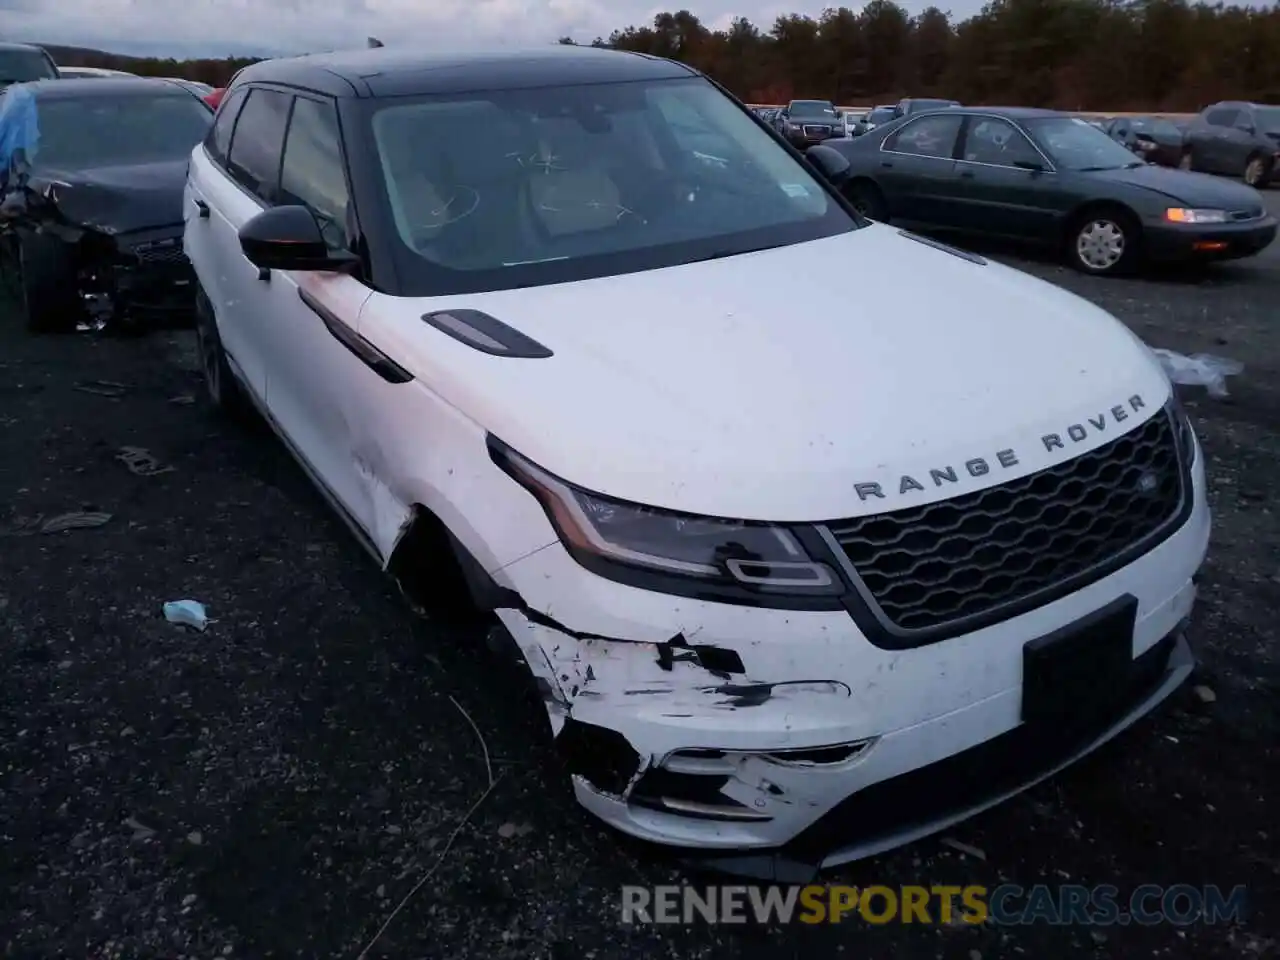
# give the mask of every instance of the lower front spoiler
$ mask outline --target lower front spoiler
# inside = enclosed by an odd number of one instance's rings
[[[1170,225],[1149,226],[1144,230],[1143,243],[1146,256],[1151,260],[1161,262],[1199,261],[1218,261],[1244,258],[1256,255],[1268,247],[1277,238],[1277,219],[1268,216],[1260,220],[1237,224],[1224,224],[1212,226]]]
[[[866,788],[845,799],[797,837],[775,850],[754,850],[740,854],[666,847],[662,849],[693,869],[721,872],[772,883],[799,884],[813,882],[821,870],[872,856],[921,839],[997,805],[1061,771],[1123,732],[1163,702],[1190,676],[1196,661],[1181,627],[1136,658],[1127,695],[1109,712],[1086,726],[1035,730],[1025,724],[952,756]]]

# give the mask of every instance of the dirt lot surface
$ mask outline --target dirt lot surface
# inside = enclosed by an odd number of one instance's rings
[[[189,334],[159,334],[137,341],[27,337],[12,307],[0,314],[0,946],[13,958],[355,957],[406,893],[434,869],[370,954],[401,958],[860,957],[933,960],[1276,956],[1280,939],[1280,820],[1271,790],[1280,782],[1280,648],[1280,250],[1261,259],[1192,276],[1095,282],[1042,262],[1016,264],[1105,306],[1153,345],[1231,356],[1247,364],[1225,401],[1185,392],[1209,460],[1215,533],[1191,637],[1203,660],[1195,685],[1104,750],[1039,788],[951,831],[949,836],[983,853],[962,853],[934,838],[837,872],[831,880],[851,883],[1114,884],[1124,893],[1144,883],[1248,886],[1254,913],[1239,925],[1064,927],[871,926],[856,918],[837,927],[636,927],[621,924],[619,886],[677,882],[677,868],[620,842],[577,808],[554,768],[533,716],[494,670],[478,637],[415,620],[275,441],[215,420],[201,401]],[[502,778],[436,865],[454,827],[486,786],[479,740],[452,697],[480,728]],[[184,597],[204,601],[214,622],[200,634],[164,622],[161,604]],[[35,521],[85,509],[111,514],[103,525],[41,534]],[[138,477],[117,457],[123,447],[145,447],[167,471]]]

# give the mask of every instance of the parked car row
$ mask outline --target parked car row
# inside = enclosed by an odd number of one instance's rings
[[[12,83],[51,79],[105,79],[138,78],[137,74],[106,68],[57,65],[44,49],[28,44],[0,43],[0,89]],[[215,92],[215,88],[199,81],[175,78],[161,78],[187,87],[203,98],[208,98]]]
[[[916,227],[1019,240],[1060,250],[1071,265],[1084,272],[1103,275],[1129,271],[1144,260],[1219,260],[1253,256],[1273,242],[1278,226],[1254,187],[1149,163],[1086,120],[1046,109],[956,107],[904,116],[863,136],[811,147],[808,156],[839,181],[841,192],[864,214],[874,220]]]

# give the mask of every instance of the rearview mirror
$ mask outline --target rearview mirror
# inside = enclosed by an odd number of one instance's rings
[[[240,244],[245,257],[256,266],[265,270],[350,272],[361,262],[354,254],[329,250],[319,223],[311,211],[301,205],[286,205],[269,208],[251,218],[239,230]]]
[[[805,156],[825,179],[833,185],[838,185],[848,178],[851,166],[848,160],[832,146],[816,145],[807,150]]]

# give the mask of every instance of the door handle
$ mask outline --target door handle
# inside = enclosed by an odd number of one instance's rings
[[[974,179],[975,175],[973,171],[969,170],[964,170],[959,173],[959,177],[963,179]]]
[[[207,203],[201,199],[195,198],[193,202],[197,210],[199,218],[204,219],[208,219],[210,216],[210,209]]]
[[[893,168],[893,163],[889,161],[882,161],[880,165],[883,168]]]

